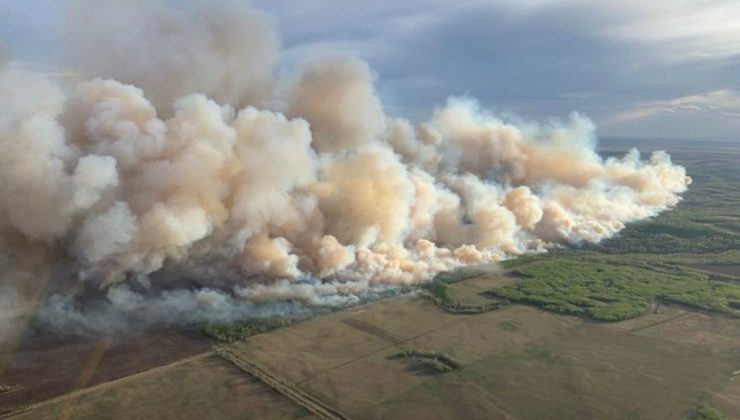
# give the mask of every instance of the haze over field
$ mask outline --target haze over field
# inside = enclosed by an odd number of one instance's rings
[[[692,180],[661,151],[642,158],[637,151],[606,159],[597,154],[594,123],[579,113],[564,121],[535,122],[489,113],[470,97],[452,97],[422,124],[387,116],[374,86],[375,72],[360,58],[337,55],[314,57],[289,74],[279,73],[280,37],[271,19],[260,12],[234,5],[175,11],[163,2],[68,3],[67,63],[74,76],[62,81],[9,60],[0,68],[0,309],[0,339],[9,336],[14,318],[36,299],[42,300],[40,318],[53,328],[83,331],[122,327],[128,323],[175,323],[297,311],[305,305],[339,305],[354,302],[364,295],[400,285],[415,287],[440,271],[468,264],[480,264],[567,244],[594,243],[617,234],[626,224],[653,216],[676,205]]]

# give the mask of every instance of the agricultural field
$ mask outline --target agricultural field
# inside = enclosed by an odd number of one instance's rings
[[[439,275],[421,290],[296,322],[274,320],[202,325],[189,332],[160,332],[119,343],[70,343],[53,353],[28,344],[24,358],[4,353],[0,382],[0,406],[8,417],[21,419],[168,418],[357,418],[442,419],[463,418],[508,419],[740,419],[740,152],[717,145],[714,151],[700,153],[689,144],[669,150],[695,181],[677,209],[627,227],[619,236],[594,246],[574,246],[503,262],[499,267],[469,267]],[[101,353],[95,368],[83,374],[97,348]],[[55,363],[62,356],[67,364]]]
[[[34,420],[49,419],[153,418],[160,419],[204,418],[213,419],[226,419],[313,418],[305,409],[293,403],[266,385],[242,372],[235,366],[212,353],[207,353],[178,361],[173,364],[76,392],[23,410],[13,418]]]
[[[115,340],[111,339],[83,338],[59,340],[51,339],[37,339],[26,341],[16,348],[0,349],[0,382],[14,387],[6,392],[0,392],[0,415],[30,405],[82,388],[93,386],[161,366],[208,351],[210,347],[210,341],[200,335],[187,331],[155,330],[142,333],[134,334]]]
[[[454,315],[441,310],[431,301],[400,297],[310,321],[230,345],[230,350],[238,357],[256,363],[353,418],[488,418],[680,418],[710,394],[722,395],[740,361],[740,356],[726,343],[740,341],[740,330],[721,328],[722,334],[706,335],[698,341],[691,331],[675,331],[673,324],[650,321],[653,326],[636,333],[617,324],[593,323],[578,317],[559,315],[518,304],[476,315]],[[397,354],[405,349],[424,349],[449,356],[462,365],[443,374],[436,368],[407,362]],[[685,313],[670,306],[663,306],[658,312],[668,311],[672,319]],[[722,319],[731,326],[735,320],[714,314],[711,319]]]

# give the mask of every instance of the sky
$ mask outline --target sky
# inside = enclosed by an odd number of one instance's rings
[[[541,121],[566,117],[574,110],[595,120],[600,137],[631,137],[740,139],[740,3],[736,0],[591,0],[377,0],[364,2],[341,0],[256,0],[245,2],[272,15],[279,26],[285,51],[282,58],[283,69],[290,69],[308,57],[328,52],[353,54],[367,60],[377,73],[377,87],[389,114],[421,120],[451,95],[468,95],[476,98],[487,108],[497,113],[518,115],[521,119]],[[13,58],[45,66],[58,62],[61,53],[58,40],[64,23],[64,0],[0,0],[0,48]]]

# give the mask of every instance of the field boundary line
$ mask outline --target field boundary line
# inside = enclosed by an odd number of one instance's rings
[[[413,336],[406,338],[404,336],[402,342],[398,344],[390,344],[386,346],[357,357],[347,361],[323,370],[311,376],[302,379],[295,384],[299,385],[303,384],[307,382],[331,371],[345,366],[392,348],[401,348],[401,345],[405,344],[424,336],[441,330],[462,322],[474,316],[481,315],[484,314],[477,314],[473,315],[469,314],[451,314],[445,311],[431,301],[422,298],[422,302],[433,306],[437,310],[452,315],[457,319],[448,323],[419,333]],[[503,311],[509,308],[517,306],[525,306],[527,305],[515,304],[511,304],[504,308],[498,309]]]
[[[693,312],[684,308],[680,309],[686,311],[673,317],[642,326],[637,327],[628,331],[630,332],[628,333],[635,334],[643,330],[657,326],[663,324],[668,323],[681,318],[687,316]]]
[[[349,417],[299,388],[293,384],[288,382],[266,369],[260,366],[255,363],[240,357],[232,351],[223,347],[216,347],[215,352],[220,356],[234,365],[244,372],[256,378],[268,386],[321,418],[333,420],[349,420]]]
[[[98,384],[85,388],[72,391],[19,409],[14,411],[0,414],[0,419],[5,419],[33,411],[46,405],[64,401],[70,398],[78,398],[94,391],[150,375],[151,374],[193,361],[203,359],[215,355],[215,351],[209,350],[208,351],[175,361],[165,365],[159,366]]]
[[[405,340],[403,337],[400,337],[375,325],[356,318],[344,318],[341,322],[363,332],[379,338],[391,344],[396,345],[402,344]]]
[[[302,379],[295,384],[301,385],[309,381],[334,370],[356,362],[392,348],[401,348],[401,345],[407,343],[425,335],[435,332],[453,325],[462,322],[472,316],[470,315],[457,315],[460,319],[454,321],[405,339],[399,344],[389,344],[383,347],[334,366],[328,368],[306,378]],[[437,309],[441,311],[438,307]]]

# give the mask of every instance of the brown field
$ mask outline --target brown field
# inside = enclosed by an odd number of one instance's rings
[[[484,294],[489,290],[506,286],[515,282],[516,280],[510,276],[504,275],[491,275],[489,276],[482,276],[448,286],[447,290],[451,299],[462,304],[473,305],[481,305],[491,302]]]
[[[253,337],[229,348],[240,357],[264,367],[351,417],[358,418],[543,418],[554,419],[593,418],[603,419],[650,418],[681,419],[698,401],[709,397],[730,400],[723,407],[731,416],[740,416],[728,393],[733,393],[731,375],[740,365],[740,356],[733,349],[740,341],[740,324],[737,320],[687,311],[676,307],[663,306],[639,319],[613,324],[594,323],[518,305],[478,315],[453,315],[442,312],[430,302],[410,297],[399,297],[309,321],[271,333]],[[462,369],[442,375],[392,358],[400,348],[427,349],[445,353],[461,361]],[[475,296],[476,285],[455,286],[461,295]],[[708,324],[712,333],[698,334]],[[673,330],[683,328],[682,335]]]
[[[617,329],[622,331],[634,333],[644,329],[666,323],[690,313],[688,309],[674,305],[658,304],[660,305],[652,304],[649,310],[643,315],[639,317],[615,323],[603,324],[608,327]]]
[[[637,335],[654,337],[692,347],[703,352],[720,356],[737,362],[740,361],[740,321],[733,319],[702,312],[689,312],[684,315],[653,327],[645,328],[638,331]],[[740,368],[739,364],[736,370]]]
[[[230,361],[209,353],[61,397],[21,413],[17,418],[27,419],[162,418],[185,419],[208,418],[290,418],[310,416],[309,412],[245,372],[262,372],[269,384],[284,393],[304,395],[349,418],[440,419],[457,418],[484,419],[681,419],[700,401],[707,400],[733,418],[740,418],[740,329],[740,320],[694,311],[675,306],[660,305],[639,318],[612,324],[591,322],[520,305],[475,315],[454,315],[439,309],[431,301],[413,296],[399,296],[295,324],[224,347]],[[441,352],[463,363],[461,368],[444,374],[394,356],[403,348]],[[470,280],[450,286],[451,296],[467,303],[486,298],[481,292],[508,280],[500,275]]]
[[[725,386],[717,391],[710,394],[708,401],[715,407],[724,413],[734,416],[731,418],[740,418],[740,391],[740,372],[738,372],[730,378]]]
[[[740,265],[691,265],[690,267],[696,268],[700,270],[718,273],[721,274],[738,278],[740,278]]]
[[[9,393],[0,394],[0,414],[11,410],[19,406],[28,405],[70,392],[78,388],[91,386],[160,366],[207,351],[211,345],[210,341],[198,334],[179,331],[154,331],[122,337],[114,341],[78,338],[61,341],[35,339],[26,341],[16,348],[8,349],[0,349],[0,383],[19,385],[19,389]]]
[[[134,376],[105,384],[39,405],[12,418],[41,420],[50,419],[101,419],[105,418],[130,419],[252,419],[312,418],[309,413],[262,383],[240,371],[237,367],[210,352],[166,366],[154,369]]]

